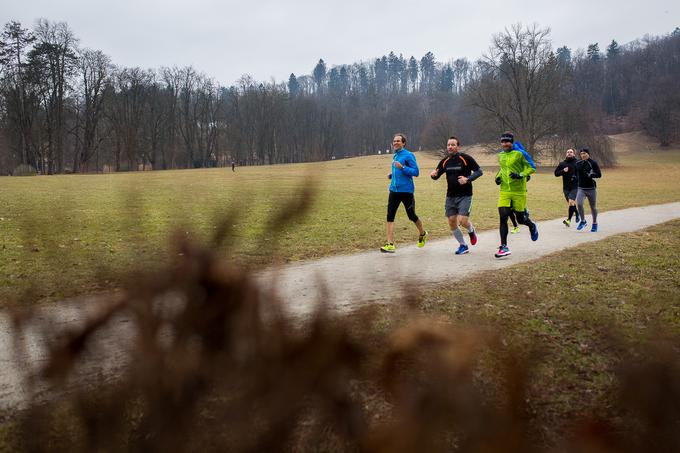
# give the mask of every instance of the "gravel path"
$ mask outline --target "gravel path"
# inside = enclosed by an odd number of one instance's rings
[[[404,295],[406,287],[427,288],[448,280],[464,278],[478,272],[497,269],[532,260],[572,247],[584,247],[589,243],[615,235],[639,230],[680,217],[680,202],[599,213],[600,232],[591,234],[589,226],[583,231],[577,232],[574,225],[567,230],[560,219],[539,222],[540,239],[533,243],[529,237],[528,228],[522,227],[521,233],[509,237],[512,256],[501,260],[495,259],[492,255],[499,245],[498,231],[480,232],[478,244],[467,255],[454,256],[454,238],[430,241],[421,250],[414,245],[397,244],[397,254],[382,254],[377,250],[292,264],[262,272],[258,277],[264,289],[273,289],[283,298],[286,307],[292,315],[303,317],[315,307],[322,292],[326,297],[325,304],[336,310],[347,311],[366,303],[387,303]],[[29,393],[23,377],[39,368],[46,361],[45,341],[40,334],[42,322],[63,330],[78,326],[91,316],[99,305],[96,298],[89,297],[43,307],[34,325],[24,334],[24,351],[19,357],[14,352],[11,319],[0,312],[0,408],[21,407]],[[129,320],[120,315],[111,321],[106,329],[99,333],[93,349],[98,357],[107,360],[92,360],[83,366],[78,377],[71,385],[79,385],[93,378],[111,378],[125,365],[131,338]]]

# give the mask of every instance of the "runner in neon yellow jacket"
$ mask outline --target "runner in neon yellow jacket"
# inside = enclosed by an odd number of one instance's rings
[[[501,179],[500,188],[501,192],[506,192],[524,194],[526,193],[526,188],[527,176],[536,172],[536,166],[532,158],[525,150],[522,144],[518,142],[514,142],[509,150],[502,149],[498,156],[500,169],[496,176]],[[511,176],[513,173],[520,176],[519,178]]]
[[[501,245],[495,254],[496,258],[508,257],[511,253],[507,245],[508,227],[507,222],[513,210],[518,223],[529,227],[532,241],[538,240],[538,229],[535,223],[529,219],[528,214],[525,210],[526,206],[526,178],[536,171],[536,165],[531,157],[519,142],[514,143],[514,136],[510,133],[504,133],[501,137],[502,149],[499,154],[499,163],[500,169],[495,178],[496,184],[500,185],[500,190],[498,206],[500,219],[500,229]]]

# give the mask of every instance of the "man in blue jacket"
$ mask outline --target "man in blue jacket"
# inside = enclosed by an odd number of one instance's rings
[[[415,209],[414,189],[413,178],[419,176],[419,169],[414,155],[405,148],[407,140],[403,133],[399,133],[394,136],[393,141],[394,152],[391,173],[387,176],[390,180],[386,229],[387,243],[379,250],[384,253],[394,253],[396,249],[394,243],[394,221],[399,205],[403,203],[408,217],[414,223],[419,232],[418,247],[423,247],[428,233],[424,230],[422,222],[416,214]]]

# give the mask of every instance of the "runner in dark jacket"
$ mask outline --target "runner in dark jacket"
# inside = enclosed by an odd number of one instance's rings
[[[578,185],[578,179],[576,173],[576,162],[575,151],[571,148],[566,151],[565,160],[559,163],[554,172],[556,177],[562,177],[563,189],[564,196],[568,204],[568,218],[562,221],[568,228],[571,223],[572,216],[575,215],[577,224],[580,220],[580,217],[576,207],[576,201]]]
[[[598,232],[596,200],[597,199],[596,190],[596,184],[595,179],[602,176],[598,163],[590,158],[590,150],[587,148],[582,148],[580,152],[581,160],[576,163],[576,171],[578,182],[578,189],[576,201],[581,220],[576,230],[582,230],[586,225],[585,215],[583,202],[585,198],[588,198],[592,216],[592,221],[591,232]]]
[[[432,179],[436,180],[446,173],[447,187],[445,206],[445,211],[452,234],[459,243],[459,247],[455,253],[461,255],[470,252],[459,226],[460,224],[467,229],[472,246],[477,243],[477,237],[473,226],[469,219],[472,207],[472,182],[484,173],[474,159],[469,155],[459,151],[460,144],[457,137],[451,136],[447,142],[448,155],[440,161],[434,171],[430,175]]]

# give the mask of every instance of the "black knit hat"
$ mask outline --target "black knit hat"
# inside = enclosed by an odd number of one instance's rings
[[[590,149],[587,147],[582,147],[580,150],[580,152],[585,152],[589,154],[590,154]]]
[[[514,136],[512,133],[506,132],[501,135],[500,139],[501,143],[503,141],[508,141],[512,143],[514,143]]]

